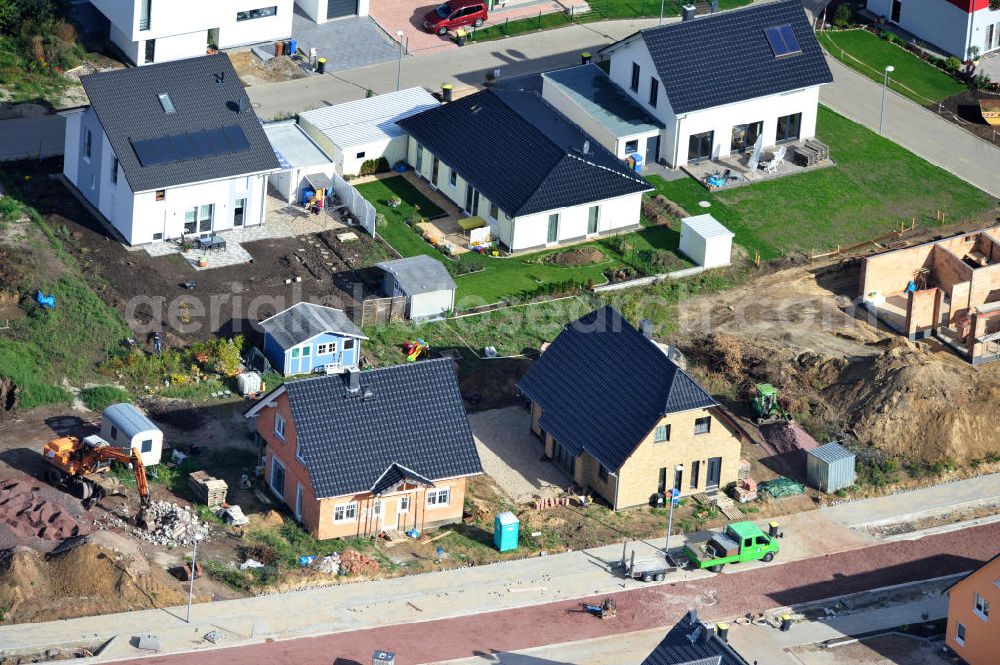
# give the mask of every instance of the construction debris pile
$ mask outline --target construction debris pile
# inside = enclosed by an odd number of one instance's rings
[[[312,564],[312,568],[318,572],[333,575],[337,575],[340,573],[341,565],[341,558],[339,554],[335,553],[334,554],[316,559]]]
[[[354,550],[348,549],[343,552],[340,558],[340,571],[346,575],[356,576],[375,575],[379,570],[379,564],[377,560],[362,554]]]
[[[22,545],[32,546],[41,551],[48,551],[64,539],[87,534],[92,531],[90,526],[73,515],[66,497],[53,488],[14,480],[0,481],[0,550]]]
[[[108,515],[103,519],[94,520],[93,524],[99,530],[120,529],[152,543],[160,545],[190,547],[197,533],[204,539],[209,533],[208,526],[200,521],[192,510],[167,501],[152,501],[144,515],[144,526],[136,527],[113,515]]]

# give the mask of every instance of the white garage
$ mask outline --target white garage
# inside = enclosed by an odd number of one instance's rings
[[[328,182],[336,170],[332,159],[317,146],[292,119],[263,124],[264,130],[270,142],[281,167],[281,171],[268,176],[268,184],[273,194],[287,202],[302,203],[302,192],[306,189],[315,189],[315,185],[310,182],[310,176],[320,176]]]
[[[299,115],[299,124],[312,140],[331,157],[340,176],[358,175],[364,162],[384,157],[391,167],[400,161],[406,161],[407,137],[396,122],[421,112],[439,106],[439,102],[423,88],[416,87],[305,112]]]
[[[679,246],[680,251],[693,260],[696,264],[705,268],[721,267],[730,265],[731,261],[732,240],[735,234],[730,231],[709,214],[704,214],[682,219]]]

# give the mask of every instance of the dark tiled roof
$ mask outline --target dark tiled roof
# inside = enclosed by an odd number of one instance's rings
[[[81,81],[100,122],[124,171],[129,186],[136,192],[278,169],[278,161],[228,56],[221,54],[81,76]],[[131,141],[223,128],[238,124],[249,141],[250,148],[230,153],[149,166],[142,166]],[[158,98],[160,93],[168,93],[177,111],[166,114]]]
[[[697,636],[706,628],[698,623],[696,613],[692,609],[669,631],[665,637],[649,656],[643,661],[642,665],[699,665],[748,665],[746,660],[713,632],[707,641],[700,641]]]
[[[384,493],[392,491],[404,482],[408,482],[421,485],[429,486],[433,486],[433,481],[398,464],[393,463],[383,474],[369,490],[375,496],[379,496]]]
[[[645,30],[640,33],[646,44],[674,113],[679,114],[831,82],[832,76],[800,0],[787,0],[780,2],[770,2]],[[801,48],[801,53],[776,58],[765,34],[766,28],[789,24]]]
[[[509,216],[514,217],[650,190],[649,184],[593,139],[550,106],[534,91],[498,89],[477,93],[399,121],[400,126],[411,136],[457,172]],[[584,142],[589,142],[588,152],[583,154]]]
[[[342,310],[310,303],[301,302],[260,322],[261,327],[285,350],[325,332],[332,332],[358,338],[367,339]]]
[[[542,407],[541,426],[573,455],[585,450],[609,470],[615,472],[664,414],[717,406],[717,402],[667,357],[661,348],[633,327],[612,307],[606,306],[566,326],[517,385],[522,393]]]
[[[348,375],[335,375],[288,382],[285,386],[303,459],[308,469],[316,497],[323,498],[370,491],[394,464],[432,481],[483,472],[451,361],[447,359],[437,359],[365,371],[360,374],[361,394],[349,396],[347,390]],[[371,398],[362,397],[370,390]]]

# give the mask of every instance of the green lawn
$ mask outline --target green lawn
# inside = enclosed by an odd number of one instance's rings
[[[679,16],[681,3],[668,1],[661,4],[660,0],[594,0],[588,3],[591,11],[570,17],[564,12],[542,14],[532,17],[499,23],[475,30],[470,35],[470,41],[486,41],[565,26],[574,22],[580,23],[614,19],[654,18],[659,16],[662,5],[664,17]],[[719,9],[726,10],[749,5],[751,0],[720,0]]]
[[[830,54],[869,78],[882,84],[884,67],[891,64],[895,69],[889,78],[891,88],[922,105],[935,103],[965,90],[966,86],[936,67],[913,54],[865,30],[850,30],[818,33],[820,42]],[[860,65],[858,59],[866,65]]]
[[[734,189],[710,193],[690,178],[669,182],[656,177],[649,178],[657,190],[693,214],[702,212],[697,203],[705,199],[712,204],[707,211],[736,233],[736,242],[751,251],[758,250],[765,260],[796,251],[826,250],[881,235],[914,217],[920,226],[934,227],[936,211],[941,210],[949,222],[976,217],[996,206],[996,201],[986,194],[875,133],[821,106],[819,112],[817,136],[829,145],[836,166]]]
[[[359,185],[356,189],[386,217],[387,223],[378,233],[403,256],[428,255],[442,261],[454,275],[458,288],[456,295],[457,309],[466,309],[510,298],[526,298],[548,285],[586,286],[589,282],[600,285],[606,281],[603,272],[608,269],[623,266],[630,266],[646,272],[663,272],[689,267],[690,263],[676,254],[679,238],[677,232],[665,227],[648,227],[622,237],[603,239],[584,244],[513,257],[493,257],[464,252],[457,259],[447,257],[425,241],[403,221],[412,216],[414,204],[418,205],[422,214],[431,216],[441,211],[405,179],[397,176]],[[597,247],[606,259],[582,266],[563,266],[551,261],[553,255],[582,247]],[[395,208],[388,208],[386,203],[391,195],[399,196],[403,203]],[[464,273],[463,268],[473,264],[482,267],[480,271]]]

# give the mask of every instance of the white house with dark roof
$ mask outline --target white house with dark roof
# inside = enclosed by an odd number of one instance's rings
[[[980,55],[1000,50],[1000,6],[988,0],[896,0],[868,0],[867,9],[906,30],[922,40],[962,60],[972,59],[972,48],[977,47]]]
[[[785,0],[761,4],[643,30],[601,50],[610,62],[610,79],[652,114],[664,127],[658,153],[659,160],[674,168],[690,163],[752,150],[759,136],[764,148],[814,137],[820,86],[832,82],[832,76],[800,0]]]
[[[281,167],[227,55],[212,55],[146,67],[126,69],[82,76],[81,81],[92,105],[66,114],[64,176],[131,246],[261,224],[265,219],[267,178]]]
[[[208,48],[220,49],[291,38],[294,0],[148,0],[90,0],[93,5],[110,21],[109,38],[134,65],[146,65],[206,55]]]
[[[639,228],[642,193],[652,189],[644,179],[600,143],[545,101],[537,90],[492,88],[397,121],[409,136],[408,161],[419,175],[462,209],[469,217],[479,217],[489,226],[492,236],[511,251],[522,251],[611,234]]]

